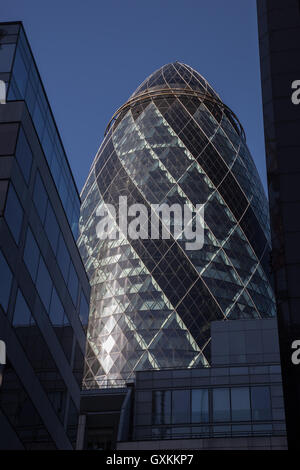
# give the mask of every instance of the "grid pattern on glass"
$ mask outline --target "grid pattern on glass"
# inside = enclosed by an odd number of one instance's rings
[[[49,199],[39,171],[37,171],[35,181],[33,195],[33,200],[46,234],[56,258],[72,299],[74,306],[77,306],[78,289],[79,283],[77,274],[75,269],[58,223],[51,203]]]
[[[26,237],[23,259],[35,285],[38,293],[48,315],[51,323],[69,362],[71,361],[72,346],[73,338],[73,331],[70,326],[70,322],[63,306],[52,279],[34,236],[33,235],[30,227],[28,227]]]
[[[22,226],[23,218],[23,209],[19,199],[13,186],[12,183],[9,186],[4,215],[7,223],[16,243],[19,244],[19,240]]]
[[[67,389],[53,357],[38,327],[20,288],[18,288],[13,318],[13,326],[19,340],[22,345],[31,365],[35,371],[36,375],[45,391],[50,402],[61,421],[63,423],[66,410]]]
[[[224,387],[205,389],[157,390],[152,392],[152,424],[157,425],[180,424],[192,424],[221,423],[234,422],[241,423],[249,421],[263,421],[270,422],[272,419],[272,409],[270,391],[270,386],[260,386]]]
[[[122,112],[108,132],[97,154],[82,193],[79,246],[92,286],[88,335],[89,353],[86,358],[85,385],[123,379],[134,376],[135,371],[171,367],[192,367],[210,362],[210,321],[243,318],[263,318],[275,315],[274,297],[271,286],[268,259],[270,248],[267,201],[253,161],[244,141],[225,109],[202,98],[163,95],[140,102]],[[183,240],[174,239],[171,233],[170,240],[132,240],[121,234],[118,240],[99,240],[96,235],[97,209],[108,203],[117,207],[120,195],[127,196],[128,205],[142,202],[148,209],[152,203],[187,204],[193,211],[197,203],[204,204],[205,223],[204,244],[202,250],[186,251]],[[187,87],[192,90],[202,88],[212,95],[216,94],[202,77],[184,64],[169,64],[153,74],[137,90],[134,95],[157,88]]]
[[[32,152],[24,132],[22,126],[20,128],[17,145],[16,152],[16,158],[25,180],[27,184],[29,183],[30,173],[31,173],[32,157]]]
[[[78,230],[78,223],[80,207],[80,202],[76,187],[70,169],[68,165],[66,156],[59,137],[48,101],[26,38],[22,26],[20,30],[13,64],[8,93],[7,100],[25,100],[30,113],[57,189],[69,223],[75,239],[77,238]]]

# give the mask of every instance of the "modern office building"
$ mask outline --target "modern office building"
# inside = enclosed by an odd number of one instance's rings
[[[237,118],[200,74],[185,64],[175,62],[164,66],[150,75],[114,115],[107,128],[104,140],[96,156],[81,195],[82,201],[78,244],[91,284],[90,316],[84,382],[86,388],[102,387],[107,381],[118,383],[133,378],[137,371],[168,368],[189,368],[210,364],[211,335],[210,324],[215,320],[252,319],[268,318],[275,316],[275,305],[270,279],[269,260],[270,244],[268,206],[261,182],[246,143],[244,132]],[[118,211],[120,196],[127,197],[127,205],[142,204],[150,214],[152,204],[178,204],[195,213],[197,204],[204,204],[204,245],[202,249],[186,249],[187,238],[178,238],[173,232],[176,220],[169,227],[169,239],[144,237],[130,239],[117,216],[112,232],[116,229],[120,235],[115,239],[99,239],[97,232],[100,211],[110,204]]]
[[[299,59],[300,37],[300,6],[297,0],[282,2],[278,0],[257,0],[263,108],[269,195],[272,242],[272,269],[274,274],[280,347],[289,449],[299,449],[300,395],[300,364],[292,362],[293,343],[300,340],[300,291],[299,287],[300,271],[300,250],[299,246],[300,234],[300,162],[299,158],[300,142],[299,126],[300,122],[299,90],[300,78],[300,63]]]
[[[7,362],[3,369],[3,378],[0,388],[0,449],[73,449],[76,441],[80,395],[88,316],[89,282],[76,243],[79,216],[80,200],[50,106],[23,27],[20,22],[0,24],[0,79],[6,83],[6,102],[0,105],[0,339],[6,343]]]
[[[82,394],[80,421],[77,444],[77,449],[158,450],[172,450],[185,452],[195,450],[229,450],[286,449],[287,445],[280,361],[276,318],[270,319],[219,321],[211,322],[211,367],[198,367],[187,369],[175,369],[138,371],[134,380],[121,387],[104,388],[96,390],[85,390]]]

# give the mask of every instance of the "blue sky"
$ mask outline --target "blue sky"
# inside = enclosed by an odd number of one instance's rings
[[[1,5],[1,21],[22,20],[30,42],[79,190],[81,190],[95,154],[101,143],[106,125],[117,108],[122,105],[142,81],[156,69],[169,62],[177,60],[188,64],[200,72],[220,95],[223,100],[238,116],[246,132],[248,145],[266,189],[266,177],[257,29],[256,0],[115,0],[111,2],[100,0],[53,0],[49,1],[31,0],[10,0]]]

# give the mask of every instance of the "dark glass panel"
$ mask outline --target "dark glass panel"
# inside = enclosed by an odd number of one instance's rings
[[[48,198],[47,193],[46,191],[39,172],[37,172],[35,181],[33,197],[34,202],[43,225],[45,217]]]
[[[20,129],[17,146],[16,153],[16,157],[26,182],[28,183],[29,181],[32,162],[32,152],[22,127]]]
[[[42,301],[43,301],[45,307],[48,313],[50,303],[52,288],[53,284],[47,268],[42,257],[40,257],[39,265],[38,270],[36,284],[37,289]]]
[[[23,210],[18,197],[11,183],[10,184],[6,203],[5,212],[5,218],[12,234],[17,244],[19,243],[20,234],[23,218]]]
[[[153,424],[169,424],[171,421],[171,391],[167,390],[168,391],[157,391],[153,392]]]
[[[4,311],[6,312],[8,305],[10,294],[12,279],[13,278],[12,273],[3,255],[1,249],[0,251],[0,271],[1,275],[0,290],[0,303]]]
[[[191,410],[192,414],[191,418],[191,422],[196,423],[209,422],[209,411],[208,390],[206,389],[192,389],[192,406]]]
[[[13,325],[16,327],[24,327],[29,326],[33,324],[32,319],[31,312],[24,298],[20,289],[18,289],[15,307],[13,319]]]
[[[60,232],[58,247],[57,256],[57,260],[62,273],[65,280],[67,283],[70,261],[70,256],[64,240],[62,235]]]
[[[71,295],[73,302],[75,306],[77,305],[78,287],[78,277],[73,264],[71,260],[70,265],[69,274],[68,285],[68,289]]]
[[[64,312],[63,306],[58,295],[56,290],[55,287],[53,287],[50,306],[49,313],[49,317],[51,322],[53,326],[62,326],[63,324]]]
[[[172,424],[186,423],[190,422],[190,390],[172,390]]]
[[[37,268],[38,268],[39,256],[40,253],[39,248],[31,231],[30,227],[28,227],[25,245],[24,254],[24,260],[34,282],[36,278]]]
[[[251,419],[250,400],[250,396],[249,387],[235,387],[231,389],[231,396],[232,418],[233,421],[243,421]]]
[[[230,396],[229,389],[227,388],[215,388],[217,389],[213,389],[213,420],[216,421],[229,421],[230,419]]]
[[[50,243],[54,253],[56,253],[59,234],[60,232],[59,226],[57,222],[56,217],[51,204],[49,200],[48,202],[46,214],[46,217],[44,226],[46,234]]]
[[[82,325],[86,327],[88,325],[89,311],[89,305],[83,292],[84,291],[81,291],[80,308],[80,312],[79,314]]]
[[[271,399],[270,395],[270,391],[269,387],[257,386],[259,387],[251,387],[251,397],[252,419],[255,421],[264,420],[268,420],[272,419]]]

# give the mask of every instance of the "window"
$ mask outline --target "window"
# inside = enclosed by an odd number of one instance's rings
[[[20,93],[21,93],[23,97],[26,89],[27,79],[28,77],[26,67],[22,58],[21,52],[19,46],[16,51],[14,62],[13,75],[15,79]]]
[[[10,293],[12,281],[12,273],[3,255],[1,249],[0,251],[0,270],[1,274],[0,291],[0,303],[5,312],[7,311]]]
[[[45,155],[49,166],[51,166],[51,162],[53,151],[53,142],[51,137],[50,136],[49,124],[47,123],[49,125],[46,125],[45,130],[43,134],[42,144]]]
[[[232,418],[233,421],[242,421],[251,419],[250,404],[250,395],[248,387],[231,388],[231,396]]]
[[[49,309],[50,301],[52,289],[52,281],[47,268],[42,257],[40,257],[39,265],[38,269],[36,285],[39,294],[42,300],[47,311],[48,313]]]
[[[72,298],[73,302],[75,306],[77,305],[78,285],[78,277],[75,270],[74,266],[72,262],[70,262],[69,276],[68,283],[68,289]]]
[[[171,421],[171,391],[167,390],[168,391],[155,391],[153,395],[153,424],[169,424]]]
[[[39,172],[37,172],[36,175],[34,190],[33,197],[34,202],[39,215],[42,222],[44,224],[47,202],[48,199],[46,191],[43,183],[40,176]]]
[[[230,402],[229,389],[227,388],[216,388],[218,389],[213,389],[213,417],[214,421],[226,421],[230,420]]]
[[[65,280],[67,283],[69,268],[70,260],[70,256],[63,238],[62,234],[60,232],[59,240],[57,256],[57,261],[62,273]]]
[[[192,391],[192,414],[191,421],[194,423],[208,422],[209,421],[209,417],[208,394],[208,390],[206,389],[195,389],[193,390]]]
[[[70,257],[70,255],[61,232],[54,212],[51,204],[49,200],[43,183],[40,176],[39,172],[37,172],[35,182],[33,199],[43,225],[50,244],[56,256],[57,261],[67,286],[75,307],[77,305],[78,287],[78,277]]]
[[[208,433],[209,429],[207,423],[216,422],[212,432],[223,434],[230,432],[231,427],[228,422],[232,421],[232,432],[240,434],[247,433],[251,430],[251,421],[268,421],[272,419],[270,392],[269,386],[251,386],[204,389],[180,390],[162,390],[153,392],[152,411],[152,425],[183,424],[193,423],[192,431],[195,435]],[[255,431],[264,430],[262,423],[257,423]],[[212,407],[210,402],[212,398]]]
[[[89,311],[89,305],[83,292],[82,290],[81,292],[80,306],[80,310],[79,314],[81,322],[83,326],[87,326],[88,325]]]
[[[36,102],[35,107],[33,113],[33,121],[39,137],[41,137],[44,129],[45,123],[45,114],[40,101],[40,95],[36,93]]]
[[[29,326],[33,323],[31,313],[27,304],[24,298],[20,289],[18,289],[15,307],[13,319],[13,325],[16,326]]]
[[[51,164],[51,169],[52,175],[54,179],[56,186],[59,187],[60,180],[61,176],[61,169],[59,161],[58,151],[56,147],[55,148]]]
[[[32,162],[32,153],[29,145],[23,130],[21,126],[17,145],[16,154],[16,158],[17,160],[27,185],[29,181]]]
[[[251,387],[251,396],[252,418],[254,421],[261,420],[268,420],[272,418],[271,405],[270,392],[269,387],[258,386],[260,387]]]
[[[31,115],[32,115],[34,108],[36,100],[36,95],[35,90],[32,83],[34,79],[33,79],[32,75],[34,74],[33,69],[32,67],[29,74],[30,76],[30,78],[27,84],[26,95],[26,99],[27,105]],[[13,87],[10,87],[10,93],[12,88]]]
[[[50,202],[48,201],[46,216],[45,225],[44,225],[47,236],[54,253],[56,253],[59,234],[59,227],[53,210]]]
[[[190,390],[172,390],[172,424],[181,423],[186,423],[190,421]]]
[[[53,286],[51,301],[49,313],[49,317],[51,322],[53,326],[62,326],[63,324],[64,314],[64,310],[56,290]]]
[[[6,221],[15,240],[18,245],[19,240],[22,223],[23,217],[23,210],[12,184],[10,184],[6,204],[5,213],[5,217]]]
[[[24,260],[34,282],[36,279],[36,277],[39,259],[39,249],[34,237],[32,233],[30,228],[28,226],[25,245],[24,254]]]

